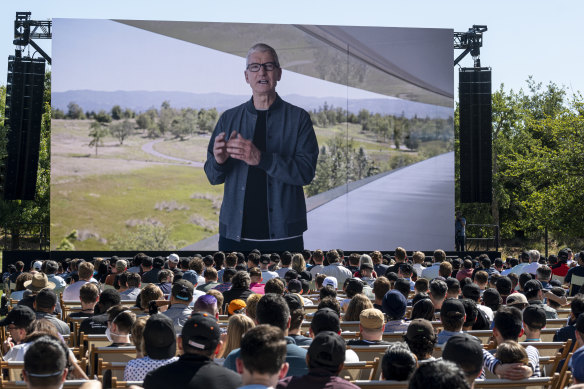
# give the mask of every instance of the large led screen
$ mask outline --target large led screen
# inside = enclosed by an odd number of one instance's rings
[[[320,151],[314,180],[304,187],[308,214],[308,228],[303,237],[308,249],[393,250],[399,245],[409,250],[454,249],[453,31],[444,29],[114,20],[53,19],[51,182],[51,245],[53,250],[216,250],[219,212],[223,198],[223,185],[211,186],[203,170],[211,135],[221,113],[250,99],[252,91],[245,80],[246,54],[253,44],[263,41],[276,49],[284,72],[276,90],[281,98],[309,112]]]

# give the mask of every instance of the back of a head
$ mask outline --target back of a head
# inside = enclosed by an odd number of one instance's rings
[[[497,346],[496,357],[502,364],[519,363],[526,365],[528,364],[528,356],[525,348],[518,343],[514,341],[505,341]]]
[[[423,298],[413,304],[411,315],[410,319],[424,319],[430,321],[434,321],[435,308],[432,302],[429,298]]]
[[[512,288],[512,282],[510,278],[505,276],[502,276],[497,280],[495,285],[497,290],[501,296],[507,296],[511,294]]]
[[[59,387],[66,377],[64,371],[67,365],[67,356],[65,346],[58,341],[49,336],[42,336],[32,343],[24,356],[24,370],[30,387],[38,388]]]
[[[455,363],[460,367],[469,383],[472,383],[482,370],[483,366],[483,347],[481,343],[477,338],[466,333],[457,334],[448,339],[443,349],[442,358],[445,361],[449,361]]]
[[[92,283],[86,283],[81,287],[79,293],[81,303],[82,302],[88,304],[97,302],[97,301],[99,297],[99,289],[96,284]]]
[[[101,293],[99,299],[99,303],[102,307],[104,312],[111,307],[120,303],[121,299],[120,295],[118,291],[114,289],[107,289],[102,292]]]
[[[438,300],[444,299],[446,295],[448,288],[448,287],[445,281],[435,279],[431,281],[429,287],[430,295],[431,295],[433,299]]]
[[[249,289],[250,283],[251,285],[251,280],[249,274],[246,272],[242,271],[238,271],[233,277],[231,281],[232,283],[232,288],[235,289]]]
[[[285,362],[287,349],[283,330],[270,325],[259,325],[246,332],[241,341],[240,352],[240,356],[246,369],[251,373],[255,373],[272,375],[278,373]]]
[[[83,262],[83,263],[79,265],[78,271],[79,277],[82,280],[89,280],[92,278],[94,270],[94,266],[89,262]]]
[[[117,326],[118,330],[118,334],[129,334],[134,323],[136,319],[136,314],[126,307],[122,305],[117,305],[112,307],[107,311],[108,315],[108,321]]]
[[[36,311],[51,313],[53,312],[53,310],[57,303],[57,297],[54,291],[50,289],[46,288],[38,292],[35,298]]]
[[[417,360],[414,354],[408,348],[407,344],[398,342],[394,343],[387,349],[382,358],[381,365],[383,377],[386,380],[405,381],[409,379],[415,371],[417,364]]]
[[[437,360],[421,364],[410,379],[408,389],[470,389],[470,385],[466,380],[462,370],[454,363],[441,360]]]
[[[286,302],[282,296],[270,293],[263,296],[258,302],[256,310],[256,319],[259,324],[268,324],[277,327],[283,331],[285,331],[290,317],[290,311]]]
[[[522,327],[522,314],[520,310],[514,307],[503,306],[495,313],[494,320],[494,327],[501,335],[504,340],[510,340],[517,341],[521,333]]]
[[[217,312],[218,307],[217,304],[217,299],[213,295],[207,294],[199,297],[196,301],[193,307],[193,312],[205,312],[209,314],[214,316]]]

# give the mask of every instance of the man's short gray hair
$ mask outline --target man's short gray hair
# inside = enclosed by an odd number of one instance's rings
[[[252,53],[257,52],[269,52],[272,56],[277,67],[280,67],[278,56],[274,48],[264,43],[255,43],[249,50],[246,57],[246,65],[249,65],[249,58]]]
[[[540,252],[537,250],[530,250],[529,253],[529,257],[530,255],[531,262],[538,262],[540,258]]]

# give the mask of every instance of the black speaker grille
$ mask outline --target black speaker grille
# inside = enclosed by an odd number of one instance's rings
[[[464,68],[459,72],[459,127],[460,163],[460,189],[461,203],[490,203],[492,199],[492,116],[491,93],[491,71],[486,69]]]

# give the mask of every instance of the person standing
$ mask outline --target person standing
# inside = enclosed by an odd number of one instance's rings
[[[314,178],[319,150],[314,128],[307,112],[282,100],[276,92],[276,85],[283,75],[276,51],[266,44],[258,43],[248,51],[245,79],[252,89],[252,97],[248,102],[224,112],[220,117],[209,143],[204,170],[211,185],[224,184],[224,195],[219,218],[219,251],[249,251],[255,248],[265,251],[303,251],[303,233],[307,228],[306,207],[303,186],[309,184]]]
[[[466,219],[463,217],[461,212],[457,210],[456,214],[455,227],[455,239],[456,251],[461,252],[466,250]]]

